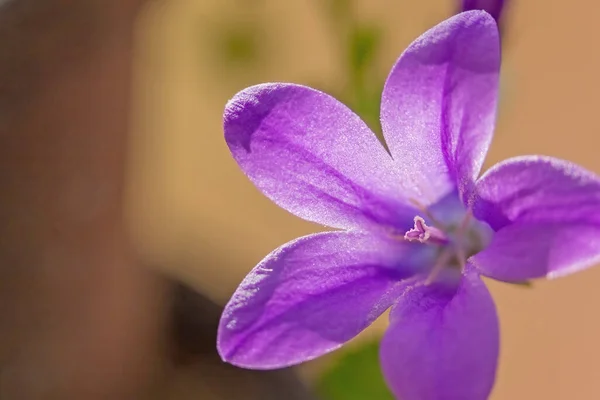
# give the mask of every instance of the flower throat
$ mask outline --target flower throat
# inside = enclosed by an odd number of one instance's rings
[[[483,229],[472,217],[472,213],[467,211],[460,222],[456,225],[446,225],[436,220],[427,212],[424,213],[434,222],[435,226],[430,226],[425,222],[424,218],[418,215],[414,217],[414,224],[413,228],[407,231],[403,238],[408,241],[412,242],[416,241],[426,245],[432,245],[439,248],[439,252],[434,266],[425,282],[427,284],[432,283],[438,275],[444,268],[448,268],[463,271],[466,265],[466,261],[469,257],[483,249],[485,246],[486,240]]]

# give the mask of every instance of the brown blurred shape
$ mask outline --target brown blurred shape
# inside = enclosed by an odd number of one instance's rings
[[[0,229],[0,398],[4,400],[67,399],[249,399],[310,398],[290,371],[263,374],[240,370],[221,363],[215,351],[215,335],[220,307],[141,264],[131,244],[123,216],[123,199],[129,126],[133,36],[135,15],[143,0],[10,0],[0,4]]]

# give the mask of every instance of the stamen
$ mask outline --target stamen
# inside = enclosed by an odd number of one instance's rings
[[[438,258],[434,266],[425,281],[424,285],[428,286],[434,281],[441,271],[445,268],[447,263],[450,259],[452,255],[452,250],[449,248],[445,248],[442,252]]]
[[[428,242],[434,244],[448,244],[448,239],[444,233],[440,230],[434,227],[431,227],[426,224],[423,218],[419,216],[414,216],[414,227],[410,230],[405,233],[404,239],[410,241],[418,241],[422,243]]]
[[[438,226],[442,226],[441,222],[437,220],[424,204],[418,200],[410,197],[409,201],[412,202],[414,206],[433,222],[433,224]]]
[[[465,215],[457,231],[456,236],[457,243],[456,244],[456,253],[461,269],[464,270],[466,266],[465,241],[465,235],[467,231],[468,226],[473,216],[471,210],[468,210]]]
[[[469,208],[466,212],[464,217],[459,227],[458,232],[460,235],[464,234],[467,228],[469,223],[471,220],[473,216],[472,212]]]

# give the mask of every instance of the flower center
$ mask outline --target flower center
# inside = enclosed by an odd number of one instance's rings
[[[404,239],[411,242],[416,241],[425,244],[434,245],[439,248],[436,262],[425,283],[431,283],[444,268],[448,268],[462,271],[465,267],[467,259],[472,255],[482,250],[488,241],[485,232],[476,219],[473,220],[471,212],[466,212],[461,220],[458,224],[445,226],[431,218],[441,229],[435,226],[429,226],[421,216],[414,216],[414,227],[405,233]]]

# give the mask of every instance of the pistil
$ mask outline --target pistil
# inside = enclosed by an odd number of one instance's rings
[[[422,217],[418,216],[414,216],[414,227],[410,230],[405,233],[404,238],[409,241],[418,241],[421,243],[427,243],[443,245],[447,244],[449,242],[448,238],[443,231],[435,227],[427,225]]]

